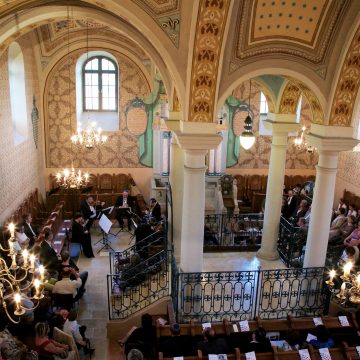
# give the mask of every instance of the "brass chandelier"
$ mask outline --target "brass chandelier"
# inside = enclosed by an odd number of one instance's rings
[[[8,241],[8,248],[3,248],[0,243],[0,249],[8,255],[9,259],[5,257],[0,257],[0,302],[8,318],[14,323],[19,323],[22,315],[29,311],[34,310],[37,306],[39,302],[44,296],[42,292],[45,284],[45,268],[41,265],[36,265],[36,259],[35,255],[30,253],[27,249],[21,251],[19,246],[15,239],[15,225],[10,222],[8,229],[10,233],[10,237]],[[22,304],[25,299],[30,300],[34,305],[29,307]]]

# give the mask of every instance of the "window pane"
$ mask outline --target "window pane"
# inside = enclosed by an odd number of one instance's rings
[[[88,110],[91,110],[92,108],[91,100],[90,98],[86,98],[85,104],[85,108]]]
[[[115,97],[116,93],[115,90],[115,86],[109,86],[108,89],[109,93],[108,96],[111,97],[115,98],[116,96]]]
[[[85,70],[98,70],[98,59],[96,58],[92,60],[87,63],[85,67]]]
[[[116,105],[115,98],[109,98],[109,110],[116,110]]]
[[[103,105],[102,103],[103,107],[104,110],[108,110],[109,109],[108,105],[109,107],[109,102],[107,98],[103,98]]]
[[[265,96],[261,91],[260,94],[260,113],[263,114],[269,113],[268,112],[268,106],[267,101]]]
[[[107,86],[103,86],[102,90],[102,94],[103,98],[107,98],[109,95],[109,88]]]
[[[102,70],[115,70],[115,67],[114,67],[113,63],[108,60],[103,58],[102,61]]]
[[[91,80],[91,84],[94,85],[98,86],[98,74],[92,74]]]
[[[115,83],[115,74],[109,74],[108,77],[108,81],[109,85],[113,85],[114,87]]]
[[[85,96],[86,98],[91,97],[92,91],[92,87],[90,86],[85,86]]]
[[[98,88],[96,87],[92,87],[91,90],[91,94],[90,96],[95,98],[98,97]]]
[[[105,86],[109,84],[109,75],[107,74],[102,74],[102,85]]]
[[[99,103],[98,98],[94,98],[93,101],[93,109],[95,110],[99,110]]]

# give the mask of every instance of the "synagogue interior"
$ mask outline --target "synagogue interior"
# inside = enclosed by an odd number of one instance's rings
[[[14,359],[192,359],[227,359],[360,359],[360,126],[360,0],[0,0],[0,359]]]

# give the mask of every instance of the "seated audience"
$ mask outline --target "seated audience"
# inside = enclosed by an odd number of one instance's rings
[[[194,350],[201,350],[203,354],[203,355],[214,354],[227,354],[229,349],[228,350],[228,345],[225,339],[223,338],[217,338],[216,335],[215,330],[212,328],[206,328],[203,330],[203,334],[204,340],[197,343],[196,345],[196,349]]]
[[[85,285],[88,278],[88,271],[81,271],[80,273],[79,269],[73,261],[71,260],[69,251],[65,250],[66,251],[63,251],[61,255],[61,259],[62,261],[60,265],[61,269],[61,274],[60,272],[59,280],[61,280],[62,271],[69,269],[71,270],[71,274],[70,279],[72,280],[76,280],[76,275],[80,275],[79,276],[82,282],[82,284],[78,290],[78,294],[83,294],[85,291]]]
[[[332,230],[340,228],[341,225],[346,222],[346,209],[342,208],[339,209],[339,213],[337,216],[331,223],[330,230]]]
[[[294,220],[292,220],[296,223],[300,218],[304,217],[308,209],[308,204],[307,200],[301,200],[299,205],[294,215]]]
[[[351,216],[351,215],[356,217],[357,216],[357,212],[356,205],[354,204],[350,204],[349,207],[347,214],[347,216]]]
[[[136,349],[131,349],[127,356],[127,360],[142,360],[144,359],[144,355],[143,354],[140,350]]]
[[[67,358],[69,349],[69,346],[55,341],[49,338],[49,334],[50,328],[47,323],[37,323],[35,326],[35,349],[39,355],[44,358],[52,359],[54,355],[56,355],[62,358]]]
[[[161,341],[160,340],[159,351],[163,352],[163,357],[173,357],[188,356],[192,355],[192,351],[191,346],[188,345],[192,343],[192,340],[190,336],[180,336],[180,331],[181,329],[179,324],[175,323],[170,326],[171,337],[167,337]]]
[[[150,201],[150,205],[149,212],[150,218],[155,218],[156,222],[160,222],[161,220],[161,208],[159,204],[156,200],[155,198],[151,198]]]
[[[204,229],[204,245],[219,245],[219,243],[214,232],[207,226],[205,224]]]
[[[272,350],[271,344],[269,339],[266,336],[266,332],[264,328],[260,327],[252,333],[252,340],[249,345],[249,352],[253,351],[256,353],[267,352],[271,352]]]
[[[39,233],[38,229],[32,224],[33,219],[31,213],[28,213],[24,218],[24,224],[23,222],[24,227],[24,231],[26,235],[30,240],[29,243],[29,247],[32,247],[34,244],[36,240]]]
[[[73,220],[72,227],[72,237],[71,242],[76,243],[80,243],[82,246],[83,251],[84,255],[88,258],[90,258],[94,257],[91,241],[90,231],[86,229],[84,220],[83,216],[79,213],[76,213]]]
[[[44,233],[44,238],[40,245],[40,261],[41,263],[52,276],[57,277],[57,275],[60,269],[60,261],[59,259],[60,257],[52,247],[53,234],[52,233],[48,228]]]
[[[334,341],[330,336],[330,334],[327,328],[323,325],[317,325],[317,326],[315,330],[315,334],[314,334],[317,338],[316,340],[314,339],[309,342],[312,346],[317,349],[322,348],[330,348],[334,346]]]
[[[345,238],[344,243],[345,246],[356,246],[360,245],[360,223],[359,221],[357,228],[355,228],[349,236]]]
[[[85,337],[86,327],[85,325],[80,326],[77,321],[77,311],[74,309],[69,312],[66,320],[63,326],[63,331],[73,337],[77,346],[79,349],[83,349],[85,354],[92,354],[95,350],[90,347],[90,343],[89,339]]]
[[[343,243],[343,241],[354,229],[354,227],[356,223],[356,219],[355,217],[351,215],[352,216],[347,216],[347,221],[344,222],[339,228],[332,230],[330,230],[329,235],[329,244],[335,244],[339,242]]]
[[[358,262],[359,258],[359,250],[358,246],[347,246],[343,251],[343,252],[338,262],[338,266],[342,266],[346,263],[350,261],[355,265]]]
[[[305,344],[304,345],[305,340],[303,335],[297,330],[291,330],[289,331],[288,331],[285,337],[285,339],[290,347],[290,350],[298,350],[304,348]]]
[[[137,349],[141,351],[145,357],[149,357],[154,356],[154,345],[156,341],[156,329],[152,322],[152,317],[148,314],[144,314],[141,318],[141,327],[133,326],[127,334],[123,338],[117,341],[121,347],[125,346],[125,353],[128,354],[133,349]]]
[[[27,236],[24,231],[24,226],[21,222],[21,224],[18,224],[15,230],[16,230],[15,234],[15,238],[19,245],[20,245],[21,249],[25,249],[28,248],[30,241],[30,240]]]
[[[74,273],[69,269],[67,269],[62,272],[62,280],[59,281],[55,283],[52,293],[55,294],[61,294],[65,295],[68,294],[72,294],[74,302],[78,300],[82,297],[83,293],[82,294],[78,293],[78,289],[81,287],[82,283],[80,276],[76,272],[75,276],[75,280],[70,280],[70,275]]]
[[[144,280],[146,276],[145,272],[146,270],[144,266],[141,262],[141,258],[140,258],[139,254],[136,253],[131,256],[129,264],[125,265],[122,272],[121,277],[120,283],[119,287],[124,290],[127,287],[135,286],[139,284]]]

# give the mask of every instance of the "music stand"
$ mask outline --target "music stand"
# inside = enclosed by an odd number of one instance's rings
[[[115,251],[111,246],[111,242],[108,238],[108,236],[112,223],[108,217],[103,213],[99,221],[99,225],[102,231],[102,237],[95,245],[99,243],[103,245],[97,252],[98,253],[104,249],[108,250]]]
[[[120,228],[115,234],[113,233],[109,233],[112,235],[116,237],[119,233],[123,232],[127,232],[128,233],[132,236],[134,235],[131,231],[121,227],[121,226],[119,223]],[[120,209],[124,211],[128,211],[128,212],[132,218],[132,214],[133,214],[130,207],[128,206],[118,206],[120,207],[116,207],[116,209]],[[130,224],[128,222],[128,228]]]

